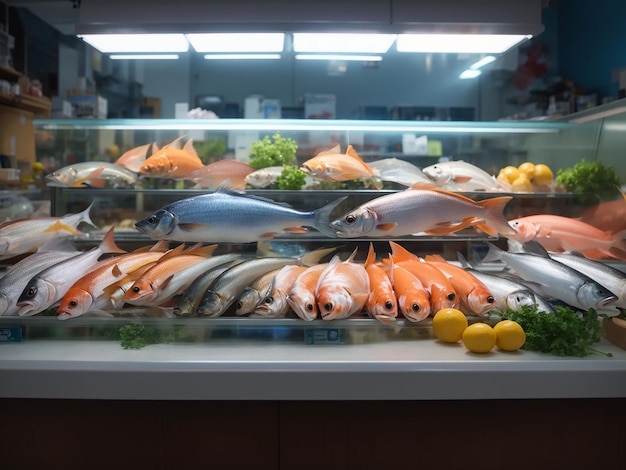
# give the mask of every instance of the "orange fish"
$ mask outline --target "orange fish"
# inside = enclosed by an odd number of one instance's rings
[[[254,313],[260,316],[270,318],[285,317],[289,309],[289,305],[287,301],[288,294],[299,275],[305,271],[308,267],[296,265],[289,265],[280,269],[274,278],[270,292],[255,309]]]
[[[287,297],[287,301],[292,310],[302,319],[308,321],[314,320],[318,317],[319,311],[316,303],[315,288],[322,273],[327,267],[329,263],[323,263],[309,267],[298,275],[291,288]]]
[[[317,304],[323,320],[343,319],[362,311],[369,296],[370,290],[369,278],[367,272],[362,264],[352,262],[358,250],[355,249],[349,258],[342,262],[338,256],[333,257],[319,279],[315,291]]]
[[[181,150],[175,146],[176,140],[149,156],[141,165],[138,172],[144,176],[162,178],[182,179],[187,177],[190,173],[203,167],[204,165],[194,149],[192,139],[189,139]]]
[[[240,190],[245,189],[247,184],[245,180],[246,176],[255,171],[253,167],[244,162],[233,159],[222,159],[193,171],[185,178],[193,181],[199,186],[203,188],[216,188],[228,181],[228,186]]]
[[[417,277],[401,266],[394,264],[393,259],[391,259],[389,270],[389,277],[392,281],[394,290],[397,298],[398,306],[405,318],[413,322],[418,322],[423,320],[428,317],[431,312],[430,301],[429,295],[424,286]]]
[[[340,153],[340,146],[337,145],[330,149],[319,153],[315,156],[302,164],[301,170],[316,179],[334,182],[339,182],[357,179],[365,180],[369,182],[378,189],[382,189],[382,182],[374,170],[367,163],[366,164],[350,144],[348,147],[345,154]]]
[[[497,306],[493,295],[485,285],[469,272],[464,269],[447,262],[444,258],[439,255],[429,255],[425,257],[425,261],[436,267],[448,277],[454,288],[460,297],[460,304],[461,310],[472,315],[481,316],[485,316],[488,312]]]
[[[383,323],[393,326],[398,315],[398,307],[396,297],[391,280],[382,267],[376,263],[376,256],[371,242],[370,244],[367,258],[364,264],[370,283],[370,293],[365,305],[365,309],[369,315]]]
[[[561,252],[566,251],[577,251],[588,257],[596,259],[604,257],[626,260],[626,241],[624,241],[624,232],[613,233],[603,231],[589,224],[573,218],[548,214],[539,214],[510,220],[509,224],[518,232],[510,238],[522,243],[532,240],[538,241],[547,251]]]
[[[452,284],[446,276],[438,269],[430,264],[423,262],[415,255],[393,241],[389,241],[392,251],[392,257],[395,264],[406,269],[417,277],[422,283],[427,291],[430,295],[431,313],[435,313],[444,308],[457,308],[459,303],[459,298]]]
[[[156,144],[146,144],[131,149],[122,154],[114,163],[137,173],[148,155],[157,151]]]

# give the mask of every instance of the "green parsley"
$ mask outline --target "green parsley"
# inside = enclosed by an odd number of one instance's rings
[[[567,169],[559,169],[556,178],[556,182],[564,186],[569,192],[580,193],[582,202],[586,204],[596,204],[603,200],[609,200],[619,195],[618,189],[621,184],[621,180],[613,167],[606,165],[599,161],[587,162],[584,158],[578,163]]]
[[[557,306],[554,314],[539,312],[533,307],[525,306],[518,312],[509,309],[501,315],[503,319],[510,319],[520,324],[526,333],[526,341],[523,348],[529,350],[534,350],[561,356],[568,356],[583,357],[592,352],[600,352],[593,349],[592,345],[600,340],[603,331],[596,312],[591,309],[586,312],[578,313],[567,307]],[[607,357],[613,357],[608,352]]]
[[[169,343],[176,340],[178,336],[178,331],[175,331],[166,333],[154,327],[147,327],[140,324],[132,323],[120,327],[119,334],[121,345],[124,349],[140,349],[149,344],[154,344]]]
[[[258,169],[273,166],[289,165],[294,163],[296,159],[297,144],[295,140],[288,138],[283,138],[278,131],[273,136],[273,142],[267,135],[262,139],[251,144],[250,160],[250,164],[253,168]]]
[[[302,189],[306,181],[306,174],[296,166],[290,165],[285,165],[281,174],[276,181],[277,187],[282,190],[298,190]]]

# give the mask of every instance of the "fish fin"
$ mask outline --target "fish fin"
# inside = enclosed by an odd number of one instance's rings
[[[182,140],[187,136],[183,135],[175,139],[168,144],[167,144],[162,147],[163,149],[168,148],[176,148],[180,149]],[[157,149],[155,152],[159,150],[157,145]]]
[[[448,263],[448,261],[442,256],[438,254],[432,254],[424,256],[424,260],[427,262],[431,262]]]
[[[453,177],[453,181],[456,183],[466,183],[472,180],[472,177],[470,176],[462,175],[458,175]]]
[[[373,243],[371,241],[369,244],[368,252],[364,265],[366,267],[372,264],[376,261],[376,255],[373,247]]]
[[[608,251],[612,257],[619,259],[623,261],[626,261],[626,250],[622,248],[618,247],[612,247],[608,249]]]
[[[267,232],[260,235],[259,234],[259,238],[264,239],[268,239],[278,237],[276,236],[281,235],[277,232]]]
[[[353,262],[354,258],[355,258],[358,251],[358,247],[356,247],[346,261],[346,263],[348,263]]]
[[[114,238],[114,225],[108,231],[99,246],[103,254],[104,253],[127,253],[127,251],[120,248],[116,245]]]
[[[490,236],[495,237],[498,235],[498,231],[491,227],[483,221],[480,218],[481,222],[476,223],[475,222],[474,227],[486,234]]]
[[[407,190],[436,190],[440,189],[435,183],[431,183],[427,182],[419,181],[410,186]],[[455,194],[448,191],[442,190],[447,193],[453,194]]]
[[[216,244],[215,244],[205,246],[201,245],[199,246],[195,245],[184,253],[187,255],[190,255],[206,257],[210,257],[219,245]]]
[[[315,221],[314,228],[325,235],[332,238],[336,238],[337,236],[335,232],[330,228],[330,216],[334,209],[348,197],[346,196],[337,199],[327,204],[314,212]]]
[[[78,236],[79,232],[73,228],[67,225],[62,223],[61,220],[56,220],[55,223],[45,229],[44,232],[50,232],[65,231],[69,233],[74,236]]]
[[[535,240],[530,240],[530,241],[523,243],[522,247],[524,252],[544,257],[545,258],[551,258],[548,252],[541,243]]]
[[[456,224],[448,225],[441,227],[436,227],[426,230],[425,229],[425,233],[435,235],[447,234],[456,232],[475,224],[477,219],[478,218],[472,217],[466,219],[461,222]]]
[[[288,228],[284,228],[283,231],[290,233],[296,234],[300,234],[307,233],[307,229],[303,227],[286,227]]]
[[[300,257],[299,260],[302,265],[308,267],[313,266],[319,263],[322,258],[330,253],[331,253],[337,249],[335,246],[330,248],[323,248],[317,249]]]
[[[199,157],[195,148],[193,145],[193,139],[189,139],[185,144],[183,147],[183,151],[184,151],[190,155],[199,159]]]
[[[208,226],[207,224],[193,223],[186,223],[182,224],[178,224],[178,228],[182,231],[187,232],[192,232],[201,230]]]
[[[328,149],[322,151],[316,154],[317,157],[317,155],[332,154],[337,154],[341,153],[341,148],[339,144],[337,144],[332,147]]]
[[[457,259],[459,262],[462,268],[466,269],[471,269],[473,268],[464,256],[459,252],[457,252]]]
[[[37,249],[37,252],[41,252],[76,251],[76,248],[71,238],[67,237],[61,237],[59,238],[52,238],[45,242],[42,246]]]
[[[488,247],[488,251],[484,258],[482,259],[482,263],[496,261],[500,261],[501,259],[501,253],[505,250],[503,250],[499,248],[495,245],[489,242],[486,242],[486,243]]]
[[[393,275],[394,261],[393,257],[391,253],[390,254],[389,252],[388,257],[385,261],[389,262],[389,266],[388,277],[392,285],[394,285],[394,277]]]
[[[119,264],[114,264],[111,270],[112,275],[117,278],[123,275],[123,273],[120,269],[118,265]]]
[[[376,230],[387,231],[385,232],[393,230],[397,225],[397,223],[387,223],[385,224],[381,224],[376,226]]]
[[[355,294],[351,294],[351,296],[355,303],[361,303],[365,304],[369,296],[369,292],[367,293]]]
[[[159,258],[159,262],[179,255],[183,252],[185,248],[185,244],[181,244],[165,252],[163,256]]]
[[[500,234],[504,236],[515,236],[517,232],[514,228],[510,226],[507,220],[504,216],[503,212],[506,205],[512,198],[511,196],[503,196],[487,199],[477,203],[485,209],[487,210],[488,216],[484,218],[486,223],[493,229],[494,229]],[[479,228],[480,223],[475,226]]]
[[[415,259],[416,261],[418,258],[417,256],[396,242],[392,241],[387,242],[390,244],[392,252],[391,256],[393,256],[394,260],[398,262]]]
[[[85,184],[85,186],[103,189],[106,185],[106,181],[101,179],[88,179],[89,182]]]

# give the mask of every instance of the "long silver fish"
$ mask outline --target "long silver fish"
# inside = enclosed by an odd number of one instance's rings
[[[280,268],[263,274],[246,287],[237,300],[235,314],[238,316],[246,315],[253,312],[263,299],[265,298],[272,288],[274,279]]]
[[[107,185],[115,187],[132,187],[137,181],[138,177],[136,173],[120,165],[114,163],[93,161],[89,161],[68,165],[52,172],[46,176],[46,181],[48,186],[57,187],[85,187],[89,186],[98,187],[103,187]]]
[[[93,268],[102,254],[109,253],[127,253],[115,244],[114,237],[114,226],[107,233],[100,244],[96,247],[77,256],[58,263],[38,273],[31,279],[23,290],[17,302],[19,316],[30,316],[39,313],[52,306],[61,299],[73,284]]]
[[[424,174],[438,185],[448,190],[467,191],[511,191],[510,187],[499,181],[493,176],[475,165],[469,163],[464,161],[447,161],[428,166],[422,169]]]
[[[16,303],[20,295],[30,280],[38,273],[49,267],[67,259],[80,255],[82,253],[76,250],[72,241],[66,238],[52,240],[42,247],[35,253],[28,256],[12,266],[0,280],[0,315],[10,316],[11,315],[17,315],[19,308]]]
[[[312,227],[330,237],[334,237],[334,232],[329,229],[329,217],[334,208],[346,198],[338,199],[315,211],[303,212],[287,207],[269,199],[252,196],[221,188],[214,192],[177,201],[164,207],[136,223],[136,228],[152,238],[191,242],[238,243],[249,243],[265,238],[270,238],[285,232],[301,233],[306,231],[304,227]]]
[[[423,172],[420,168],[406,161],[395,158],[387,158],[367,163],[371,168],[378,172],[382,181],[394,182],[404,186],[410,187],[416,183],[428,183],[433,182]]]
[[[289,310],[289,306],[287,299],[289,292],[298,275],[308,268],[302,266],[290,265],[284,267],[276,274],[270,291],[262,300],[254,310],[255,316],[260,316],[268,318],[272,318],[285,317]]]
[[[503,250],[488,242],[489,250],[483,261],[502,260],[520,277],[537,285],[541,294],[561,300],[571,306],[584,310],[592,309],[603,310],[614,308],[611,304],[617,299],[616,295],[589,277],[572,268],[549,257],[537,242],[530,242],[524,245],[527,250],[533,252],[519,253],[514,253]]]

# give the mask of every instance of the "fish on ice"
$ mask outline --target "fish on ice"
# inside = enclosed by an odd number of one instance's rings
[[[115,188],[122,187],[133,187],[137,181],[138,177],[137,173],[114,163],[95,161],[84,162],[71,164],[56,170],[45,176],[47,186],[56,187],[93,187],[102,188],[108,185]]]
[[[463,191],[511,191],[511,187],[475,165],[461,160],[455,161],[440,162],[423,168],[423,173],[440,187],[450,190]]]

